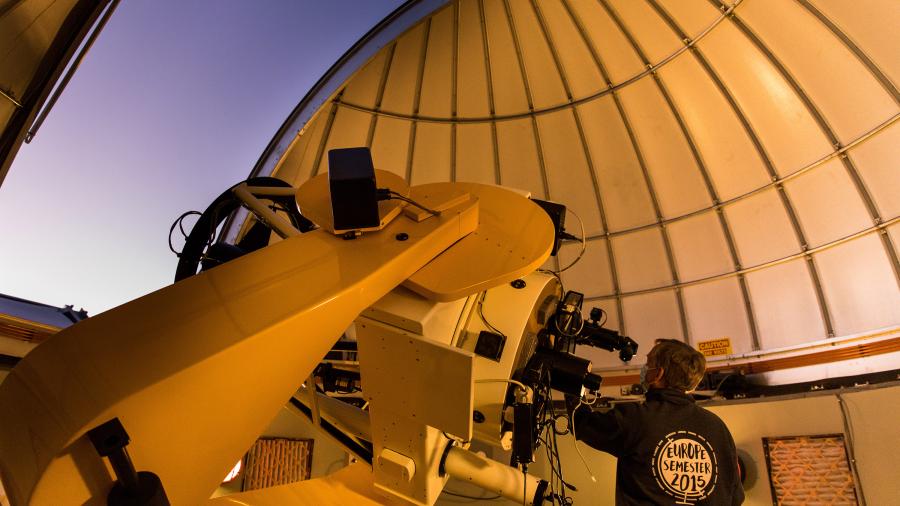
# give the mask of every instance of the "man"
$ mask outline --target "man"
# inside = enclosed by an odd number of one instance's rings
[[[677,504],[729,506],[741,504],[745,494],[740,482],[735,445],[728,429],[716,415],[696,405],[688,392],[694,389],[702,378],[706,365],[704,356],[683,342],[666,339],[658,340],[647,356],[647,363],[641,371],[642,382],[648,389],[645,402],[620,404],[606,413],[594,412],[587,406],[580,405],[573,414],[574,436],[594,448],[617,456],[616,505]]]

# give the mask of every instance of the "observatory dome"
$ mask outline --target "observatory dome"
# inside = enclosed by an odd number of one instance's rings
[[[585,293],[586,307],[599,306],[609,315],[607,325],[632,337],[646,348],[657,337],[677,338],[692,344],[728,337],[733,356],[762,357],[776,349],[814,350],[845,339],[897,337],[900,324],[900,111],[899,4],[892,0],[843,1],[837,0],[456,0],[448,2],[421,0],[406,3],[366,35],[307,94],[274,137],[253,172],[298,184],[327,169],[328,149],[370,146],[376,168],[396,172],[414,184],[442,181],[469,181],[514,187],[568,206],[567,230],[578,237],[581,223],[587,245],[579,261],[560,274],[566,288]],[[545,267],[564,269],[579,256],[582,244],[570,241]],[[620,366],[616,356],[594,356],[596,367]],[[887,367],[856,362],[857,372]]]

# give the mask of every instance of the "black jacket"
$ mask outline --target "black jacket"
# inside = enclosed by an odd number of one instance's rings
[[[621,404],[606,413],[594,412],[584,405],[574,413],[575,436],[594,448],[611,454],[617,458],[616,505],[671,505],[678,504],[727,506],[740,505],[744,499],[744,491],[740,483],[735,446],[731,435],[724,423],[713,413],[696,405],[690,395],[671,389],[653,389],[648,392],[644,403]]]

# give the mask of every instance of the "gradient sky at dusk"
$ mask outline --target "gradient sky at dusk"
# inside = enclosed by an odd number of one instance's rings
[[[403,2],[399,0],[153,0],[126,0],[121,3],[32,143],[22,147],[0,191],[4,244],[0,251],[0,292],[53,305],[71,304],[95,314],[172,283],[177,260],[167,247],[167,232],[174,219],[187,209],[203,210],[219,193],[246,176],[277,129],[306,92],[347,49],[379,21]]]

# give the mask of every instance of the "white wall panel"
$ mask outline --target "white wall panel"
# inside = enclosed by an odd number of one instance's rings
[[[587,31],[592,34],[591,41],[608,72],[613,84],[620,83],[644,71],[645,67],[625,37],[599,3],[594,0],[572,0],[570,4],[585,26]]]
[[[528,85],[532,93],[533,105],[537,108],[544,108],[566,102],[566,96],[561,77],[558,71],[546,40],[543,36],[539,23],[531,2],[508,2],[516,31],[519,35],[519,43],[526,70]]]
[[[640,352],[633,362],[638,364],[645,363],[646,354],[653,346],[656,339],[683,339],[680,318],[675,293],[669,290],[627,297],[623,299],[624,315],[629,336],[640,344]]]
[[[623,292],[628,292],[658,287],[671,284],[672,278],[665,251],[662,237],[659,227],[652,228],[613,237],[612,244],[619,276],[620,288]]]
[[[460,117],[485,117],[490,114],[484,48],[478,4],[478,0],[459,0],[459,12],[457,90],[457,112]]]
[[[889,326],[900,321],[900,289],[895,278],[880,240],[875,234],[870,234],[818,253],[814,257],[820,271],[825,294],[831,311],[836,335],[842,335]]]
[[[704,182],[684,136],[656,84],[652,79],[642,79],[626,88],[620,94],[624,107],[635,133],[656,193],[663,217],[668,218],[710,206],[709,196]]]
[[[686,282],[721,274],[732,272],[734,267],[723,230],[716,212],[712,211],[700,215],[670,223],[667,228],[681,282]]]
[[[826,338],[826,332],[818,306],[813,285],[804,259],[798,259],[790,262],[747,273],[746,278],[757,323],[761,347],[767,349],[784,347]]]
[[[683,291],[684,301],[688,316],[688,326],[692,344],[713,339],[730,338],[734,354],[752,351],[752,341],[749,323],[740,287],[737,278],[724,279],[685,287]]]
[[[720,200],[727,200],[763,186],[770,181],[762,160],[746,131],[723,95],[692,53],[684,53],[665,65],[658,73],[667,85],[700,153]]]
[[[784,187],[796,211],[810,246],[815,247],[852,234],[870,227],[872,223],[858,192],[840,160],[834,159],[785,183]]]
[[[394,50],[393,57],[388,75],[382,103],[382,108],[387,111],[408,115],[413,111],[420,64],[424,47],[425,35],[424,25],[419,24],[398,39]]]
[[[612,98],[604,97],[578,106],[586,139],[601,190],[608,228],[613,231],[618,231],[655,222],[656,220],[650,195],[637,158],[632,146],[625,126]]]
[[[650,63],[656,63],[671,55],[685,44],[677,36],[650,6],[647,2],[638,2],[627,0],[609,0],[610,4],[618,14],[626,28],[637,40],[642,50]]]
[[[420,122],[417,124],[413,157],[412,172],[410,180],[411,185],[423,184],[450,180],[451,144],[450,140],[451,126],[447,124]]]
[[[405,179],[407,168],[409,149],[409,139],[411,122],[388,117],[380,117],[377,122],[371,149],[373,161],[380,170],[386,170],[396,173]]]
[[[487,25],[488,45],[490,53],[491,71],[492,80],[496,87],[504,91],[493,95],[496,114],[503,115],[516,114],[528,109],[528,102],[520,64],[509,21],[503,2],[499,1],[486,1],[484,5],[484,13]]]
[[[840,140],[846,143],[858,137],[897,112],[897,106],[872,75],[844,45],[820,22],[794,0],[769,0],[765,2],[744,2],[735,10],[757,33],[783,63],[825,116]],[[772,15],[773,10],[778,12],[777,16]]]
[[[614,290],[607,248],[605,238],[588,242],[584,254],[580,260],[569,269],[560,273],[566,290],[573,290],[583,293],[586,297],[601,296],[613,294]],[[581,246],[577,243],[567,243],[559,250],[560,269],[570,265],[580,252]],[[571,230],[572,228],[567,218],[567,229]]]
[[[436,14],[432,19],[429,31],[425,64],[423,72],[419,109],[419,113],[425,116],[451,117],[452,60],[454,50],[453,43],[453,32],[456,28],[453,24],[453,8],[445,8]]]
[[[859,145],[849,149],[849,156],[855,163],[867,189],[873,198],[882,218],[889,219],[900,216],[900,120]]]
[[[511,187],[529,190],[537,197],[543,199],[547,198],[546,191],[542,176],[533,123],[530,119],[498,122],[496,127],[499,147],[499,157],[503,184]]]
[[[493,184],[495,180],[495,161],[494,146],[492,140],[491,125],[487,123],[473,123],[456,125],[456,175],[455,180],[460,181],[486,183]],[[529,165],[524,165],[516,168],[524,175],[531,173]],[[521,187],[510,182],[510,186]],[[532,190],[534,189],[522,187],[523,189]],[[512,182],[516,179],[509,178]],[[537,188],[540,188],[539,181]]]
[[[756,194],[729,205],[724,208],[727,219],[731,227],[741,263],[744,267],[750,267],[781,258],[800,252],[800,246],[795,235],[787,213],[775,189],[771,189]]]
[[[565,109],[559,112],[538,116],[537,123],[539,128],[545,169],[549,185],[549,196],[551,200],[571,202],[576,212],[583,221],[587,235],[595,235],[604,231],[602,226],[590,170],[585,156],[584,147],[577,135],[577,129],[572,109]]]
[[[756,132],[779,174],[783,175],[790,174],[834,150],[795,93],[760,51],[729,21],[719,25],[702,40],[698,44],[735,98]]]
[[[900,24],[900,4],[894,0],[855,0],[851,2],[844,0],[816,0],[811,2],[815,6],[852,39],[895,84],[900,82],[900,58],[897,58],[897,48],[900,43],[900,34],[897,29]]]

